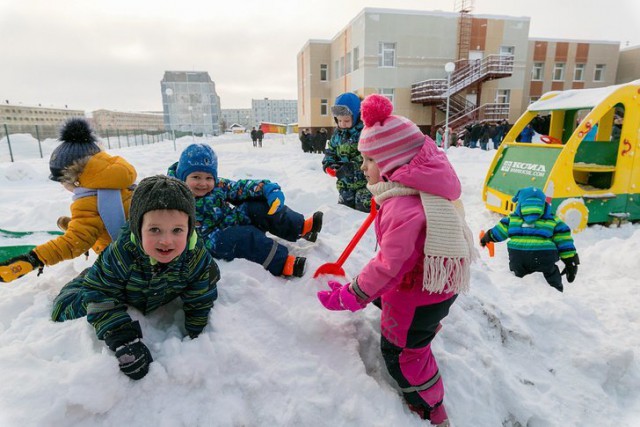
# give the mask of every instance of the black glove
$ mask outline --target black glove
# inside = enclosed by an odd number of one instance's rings
[[[38,268],[38,275],[42,274],[42,271],[44,267],[44,263],[39,259],[35,252],[31,249],[28,253],[16,256],[0,263],[0,282],[10,282]]]
[[[140,341],[142,335],[139,322],[135,321],[126,324],[116,329],[105,334],[105,341],[108,347],[113,351],[115,351],[115,355],[118,360],[120,369],[127,376],[134,380],[138,380],[144,377],[148,372],[150,363],[154,360],[145,344]]]
[[[578,271],[578,265],[580,264],[578,255],[577,254],[572,257],[561,260],[565,263],[565,267],[561,273],[561,275],[566,274],[567,282],[571,283],[574,281]]]
[[[487,244],[494,241],[490,230],[486,231],[480,240],[480,243],[481,247],[485,247]]]
[[[353,174],[355,169],[353,163],[346,163],[338,169],[336,171],[336,176],[339,180],[345,177]]]

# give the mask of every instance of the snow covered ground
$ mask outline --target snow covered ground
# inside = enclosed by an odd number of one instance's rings
[[[249,136],[233,135],[208,139],[220,157],[219,175],[230,178],[267,178],[282,185],[289,206],[307,216],[319,209],[325,212],[325,224],[318,242],[287,243],[293,254],[307,256],[309,265],[305,278],[289,280],[272,276],[259,265],[243,260],[220,261],[219,297],[204,333],[195,340],[183,339],[183,315],[176,301],[145,317],[134,311],[132,315],[141,321],[145,341],[155,358],[147,377],[135,383],[119,372],[116,359],[84,319],[61,323],[49,321],[52,300],[61,287],[96,258],[67,261],[46,269],[39,278],[33,273],[10,284],[0,284],[0,426],[413,426],[426,425],[406,408],[386,370],[379,351],[379,310],[372,306],[359,313],[325,311],[314,294],[326,284],[311,277],[318,265],[336,260],[367,215],[338,205],[334,180],[321,172],[321,155],[303,153],[296,135],[267,135],[262,149],[252,148]],[[640,225],[626,224],[619,228],[591,227],[574,237],[581,261],[576,281],[561,294],[547,285],[541,274],[518,279],[508,271],[506,244],[496,245],[496,257],[490,258],[485,250],[472,269],[472,291],[458,299],[433,345],[444,379],[448,412],[454,426],[629,426],[640,426],[640,309],[640,261]],[[67,215],[71,194],[48,178],[48,156],[56,141],[44,141],[45,160],[34,159],[8,163],[5,142],[0,143],[0,228],[19,230],[53,230],[58,216]],[[481,185],[494,152],[451,147],[448,154],[461,179],[468,222],[475,234],[494,225],[501,217],[485,209],[481,199]],[[173,141],[109,151],[127,158],[137,168],[139,179],[163,172],[193,140],[189,137]],[[344,265],[348,275],[354,275],[375,252],[375,238],[371,228]],[[33,243],[43,242],[46,235],[33,235]]]

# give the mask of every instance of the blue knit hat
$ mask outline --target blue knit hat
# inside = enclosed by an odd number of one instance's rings
[[[191,144],[181,154],[176,170],[176,177],[182,181],[186,181],[187,176],[194,172],[203,172],[211,174],[217,182],[217,173],[218,161],[217,156],[213,150],[209,145],[201,144]]]
[[[59,139],[61,142],[54,150],[51,155],[49,165],[51,174],[49,179],[60,182],[63,177],[64,170],[75,162],[86,157],[89,157],[101,151],[100,147],[96,144],[97,140],[88,122],[82,118],[71,118],[62,125]]]

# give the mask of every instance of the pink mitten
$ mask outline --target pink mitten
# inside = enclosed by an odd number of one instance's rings
[[[335,281],[329,281],[328,284],[332,291],[318,291],[317,296],[324,307],[330,310],[348,310],[354,312],[362,309],[365,306],[358,302],[356,296],[349,291],[349,284],[343,285]]]

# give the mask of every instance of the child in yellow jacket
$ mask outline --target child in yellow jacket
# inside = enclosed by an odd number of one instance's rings
[[[92,249],[99,254],[116,238],[128,214],[131,196],[137,175],[134,167],[121,157],[110,155],[100,149],[95,135],[86,120],[81,118],[74,118],[67,121],[62,127],[60,137],[61,142],[52,153],[49,165],[51,173],[50,179],[60,183],[73,194],[70,217],[61,217],[58,221],[59,226],[64,229],[64,234],[38,246],[30,251],[0,263],[0,282],[10,282],[36,269],[41,272],[44,267],[77,257]]]

